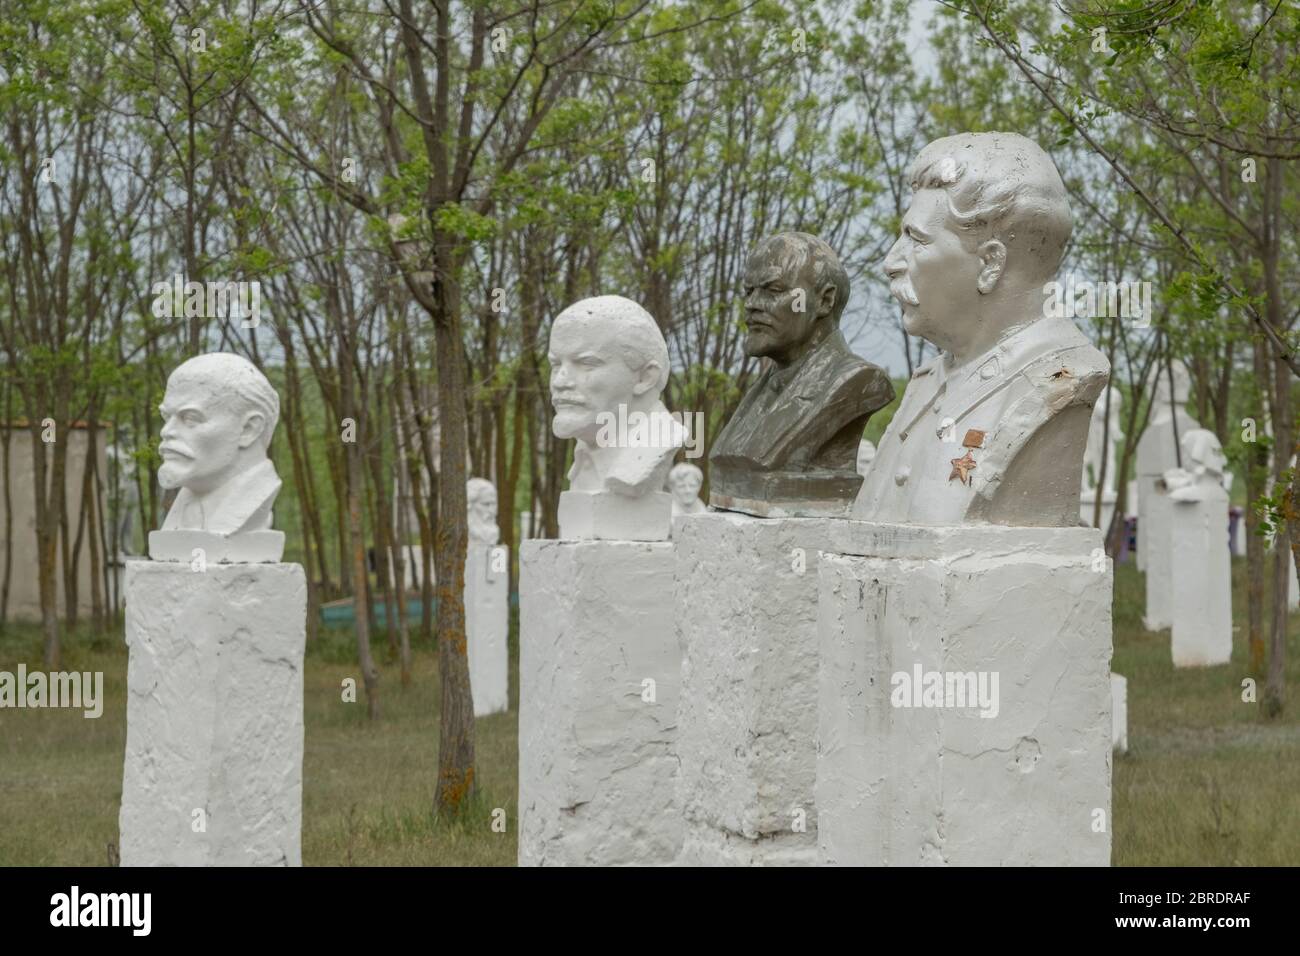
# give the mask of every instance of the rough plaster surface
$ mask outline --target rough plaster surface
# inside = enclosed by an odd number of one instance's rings
[[[816,862],[817,811],[814,802],[817,660],[817,551],[826,545],[830,528],[844,519],[814,518],[765,519],[718,511],[674,524],[678,555],[675,576],[678,639],[683,653],[678,745],[681,762],[678,792],[687,830],[682,863],[737,865]]]
[[[671,864],[679,854],[682,838],[681,821],[674,804],[678,762],[675,747],[681,659],[673,629],[673,591],[674,544],[665,542],[527,540],[522,544],[520,567],[519,865]],[[648,680],[653,680],[654,703],[647,701]]]
[[[465,604],[467,645],[471,687],[475,716],[480,717],[508,710],[508,631],[509,623],[508,584],[509,550],[503,546],[487,547],[480,541],[471,540],[466,559],[464,600]]]
[[[303,719],[303,659],[305,644],[306,584],[303,569],[297,564],[209,565],[201,574],[180,563],[129,561],[125,577],[126,637],[129,651],[127,733],[120,821],[120,857],[122,866],[192,865],[301,866]],[[194,832],[201,818],[207,832]]]
[[[856,521],[838,523],[819,565],[819,642],[817,800],[821,862],[846,865],[1108,865],[1110,857],[1111,715],[1111,574],[1094,570],[1093,552],[1103,541],[1096,529],[932,528],[874,525]],[[926,671],[998,673],[998,716],[981,718],[979,710],[891,706],[892,675],[919,665]],[[1095,810],[1104,812],[1104,832],[1094,832]]]
[[[1172,635],[1171,648],[1174,667],[1202,666],[1229,663],[1232,650],[1231,587],[1230,553],[1224,541],[1228,507],[1227,493],[1220,488],[1203,489],[1204,500],[1171,501],[1168,506],[1171,510],[1168,588]],[[1153,552],[1152,568],[1156,565]]]
[[[1122,753],[1128,753],[1127,723],[1127,680],[1123,676],[1111,673],[1112,715],[1112,747],[1115,752]]]

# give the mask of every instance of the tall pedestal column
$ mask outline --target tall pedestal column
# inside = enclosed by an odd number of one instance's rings
[[[1139,521],[1139,538],[1148,541],[1145,556],[1145,610],[1143,622],[1145,629],[1153,631],[1171,627],[1173,622],[1173,587],[1172,572],[1171,503],[1167,491],[1160,487],[1149,490],[1145,511]]]
[[[1170,566],[1171,626],[1171,652],[1175,667],[1202,666],[1229,663],[1232,654],[1231,561],[1225,538],[1228,503],[1227,494],[1221,488],[1205,489],[1203,500],[1171,500]]]
[[[471,541],[466,559],[464,603],[465,607],[467,647],[472,696],[475,716],[480,717],[508,710],[509,550],[501,545],[492,546]]]
[[[680,656],[673,628],[673,543],[597,540],[528,540],[522,544],[520,567],[519,865],[569,865],[672,864],[681,846],[681,820],[674,804],[678,759],[675,753]]]
[[[838,518],[761,518],[715,511],[675,522],[677,628],[683,656],[678,742],[681,764],[678,792],[686,827],[682,863],[706,865],[815,864],[818,817],[814,798],[817,661],[817,573],[819,549],[826,546],[830,527],[845,520]]]
[[[838,523],[820,561],[817,785],[818,831],[822,862],[843,865],[1109,865],[1111,843],[1111,572],[1097,556],[1103,537],[1097,529],[972,527],[920,528],[853,522]]]
[[[301,866],[303,723],[303,663],[305,644],[306,582],[302,567],[295,564],[208,564],[204,570],[192,570],[190,564],[158,561],[128,561],[125,579],[126,637],[129,650],[127,732],[120,824],[120,859],[123,866],[192,865]]]

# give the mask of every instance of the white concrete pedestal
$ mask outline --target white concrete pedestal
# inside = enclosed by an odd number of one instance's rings
[[[509,549],[502,545],[491,546],[471,540],[466,558],[464,599],[467,646],[471,688],[475,716],[480,717],[508,710]]]
[[[1156,631],[1171,627],[1173,622],[1173,583],[1171,575],[1172,556],[1171,505],[1168,493],[1162,486],[1149,489],[1144,510],[1139,519],[1139,539],[1145,541],[1145,611],[1143,622],[1145,630]]]
[[[1112,673],[1111,678],[1112,713],[1112,747],[1115,752],[1123,754],[1128,752],[1127,723],[1127,681],[1125,677]]]
[[[1228,505],[1227,494],[1221,488],[1203,489],[1203,500],[1169,500],[1171,511],[1171,528],[1169,553],[1172,630],[1171,650],[1175,667],[1203,666],[1229,663],[1232,650],[1231,587],[1231,561],[1225,539]]]
[[[122,866],[246,866],[301,865],[303,722],[303,660],[305,645],[306,584],[303,569],[297,564],[209,564],[199,572],[186,562],[128,561],[125,576],[126,638],[129,650],[127,728],[120,824],[120,858]]]
[[[846,521],[841,518],[765,518],[715,511],[675,522],[677,631],[683,654],[678,746],[681,763],[678,792],[686,829],[681,863],[705,865],[815,864],[817,812],[814,802],[817,660],[817,570],[819,549],[826,546],[830,526]]]
[[[1294,556],[1292,555],[1289,566],[1288,607],[1288,611],[1295,611],[1300,608],[1300,579],[1297,578]],[[1289,542],[1284,542],[1284,546],[1289,547]]]
[[[1095,560],[1103,538],[1095,528],[918,527],[840,522],[820,561],[817,804],[821,861],[841,865],[1109,865],[1111,845],[1111,572]],[[942,693],[900,694],[919,672],[940,674]],[[982,707],[974,691],[983,679],[993,706]]]
[[[667,542],[538,539],[523,542],[520,560],[519,865],[575,865],[672,864],[681,848],[681,819],[674,806],[677,763],[675,744],[681,656],[673,629],[673,543]]]

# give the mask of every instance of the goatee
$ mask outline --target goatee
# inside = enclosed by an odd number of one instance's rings
[[[182,477],[180,468],[168,462],[164,462],[159,469],[157,475],[159,484],[164,490],[169,490],[181,487]]]

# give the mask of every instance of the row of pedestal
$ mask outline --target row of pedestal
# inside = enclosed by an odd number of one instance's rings
[[[873,864],[878,865],[1109,864],[1110,846],[1112,579],[1097,529],[920,528],[821,518],[762,519],[720,512],[676,519],[671,543],[594,540],[526,541],[521,552],[519,862],[523,865],[682,864]]]

